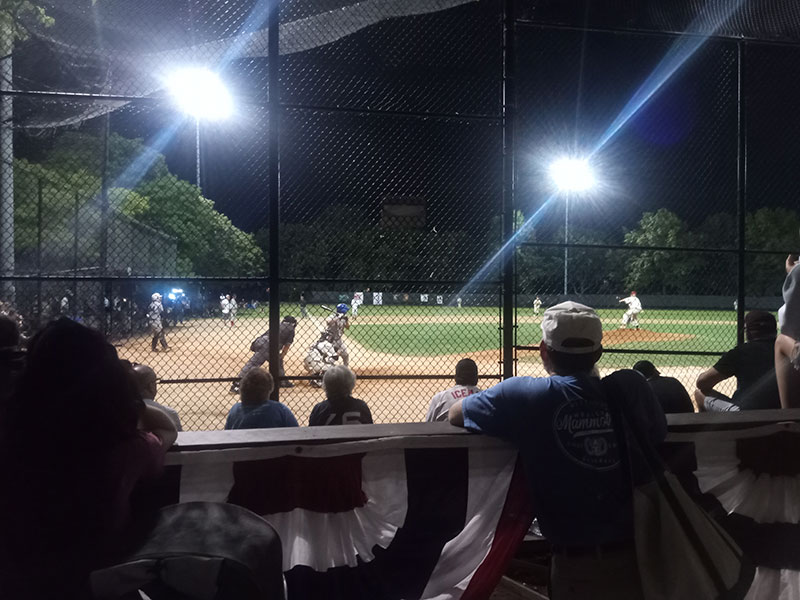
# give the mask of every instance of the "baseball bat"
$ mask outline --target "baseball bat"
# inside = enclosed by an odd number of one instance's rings
[[[320,307],[327,311],[332,311],[333,309],[325,305],[320,305]]]

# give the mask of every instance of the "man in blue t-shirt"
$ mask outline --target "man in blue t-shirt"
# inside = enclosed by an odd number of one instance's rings
[[[593,309],[574,302],[564,302],[545,311],[542,321],[541,359],[550,377],[515,377],[456,402],[448,414],[451,424],[505,439],[518,448],[524,464],[541,530],[553,545],[551,582],[554,598],[632,599],[642,597],[633,542],[633,526],[630,476],[621,469],[614,425],[606,401],[606,385],[592,372],[602,353],[602,322]],[[644,429],[655,444],[666,436],[666,418],[647,383],[636,371],[624,370],[610,376],[615,382],[615,389],[624,390],[624,397],[618,399],[631,407],[635,416],[632,426]]]
[[[248,371],[241,382],[241,402],[237,403],[229,410],[224,429],[248,429],[290,427],[299,427],[298,422],[289,408],[280,402],[268,400],[274,388],[274,382],[272,376],[264,369],[256,367]]]

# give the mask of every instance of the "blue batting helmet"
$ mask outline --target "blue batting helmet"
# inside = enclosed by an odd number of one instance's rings
[[[344,313],[348,312],[349,308],[346,304],[342,303],[341,303],[336,306],[336,312],[342,314],[346,314]]]

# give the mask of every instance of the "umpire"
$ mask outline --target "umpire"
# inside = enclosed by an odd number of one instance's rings
[[[250,349],[254,354],[243,367],[238,374],[238,380],[232,383],[231,389],[231,393],[239,393],[239,383],[246,373],[252,369],[263,365],[269,358],[269,339],[270,333],[268,329],[266,332],[254,340],[251,344]],[[279,333],[279,344],[281,348],[279,358],[279,377],[285,377],[284,364],[284,358],[294,340],[295,332],[297,321],[295,317],[286,315],[280,324]],[[281,378],[280,387],[294,387],[294,384]]]

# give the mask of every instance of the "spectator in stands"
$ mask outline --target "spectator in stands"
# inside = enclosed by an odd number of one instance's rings
[[[142,486],[159,475],[166,450],[178,436],[172,422],[158,409],[144,405],[112,346],[99,333],[64,317],[48,325],[32,339],[18,387],[0,419],[0,531],[0,589],[4,598],[86,598],[89,572],[113,556],[134,517],[138,516],[133,499],[146,497]]]
[[[6,315],[0,315],[0,401],[4,401],[12,396],[16,381],[24,367],[25,353],[19,348],[20,340],[20,333],[17,321]]]
[[[225,430],[289,427],[297,427],[299,424],[289,408],[280,402],[270,400],[269,397],[274,388],[274,382],[272,376],[264,369],[256,367],[248,371],[241,381],[241,402],[236,403],[231,409],[228,414],[225,425]]]
[[[610,385],[618,402],[625,403],[635,415],[629,425],[641,428],[654,443],[662,442],[666,434],[666,419],[650,388],[640,374],[629,370],[619,371],[602,381],[591,373],[602,352],[602,322],[593,309],[574,302],[565,302],[545,310],[542,319],[541,359],[550,377],[515,377],[453,403],[449,413],[449,423],[475,431],[503,438],[519,449],[541,530],[553,545],[551,572],[552,597],[564,599],[642,599],[633,538],[633,517],[630,478],[621,466],[613,422],[606,400]]]
[[[481,390],[477,387],[478,379],[478,370],[477,365],[472,359],[464,358],[457,363],[455,371],[455,381],[456,385],[434,395],[431,401],[425,420],[429,422],[441,421],[446,422],[450,406],[458,400]]]
[[[634,364],[633,369],[644,376],[651,388],[665,413],[687,413],[694,412],[694,406],[686,389],[682,383],[674,377],[662,376],[651,361],[643,360]]]
[[[784,263],[787,274],[783,288],[784,305],[779,313],[781,332],[776,338],[774,352],[774,364],[776,372],[781,406],[785,408],[800,408],[800,268],[796,268],[800,262],[797,255],[789,255]]]
[[[169,407],[155,401],[157,390],[157,378],[156,374],[152,368],[142,364],[134,363],[131,367],[141,397],[145,404],[159,408],[168,416],[175,426],[178,432],[182,431],[182,427],[179,415],[177,411]]]
[[[349,367],[338,365],[327,370],[323,377],[323,387],[327,399],[313,407],[309,420],[309,426],[360,424],[369,424],[373,423],[371,412],[367,404],[362,400],[351,397],[356,381],[356,375]]]
[[[777,330],[776,320],[772,314],[759,310],[752,310],[745,315],[745,327],[746,343],[729,350],[719,359],[715,365],[698,376],[694,394],[699,410],[718,411],[733,411],[759,409],[780,408],[780,401],[774,365],[774,352]],[[715,385],[735,375],[738,387],[731,398],[714,389]]]

